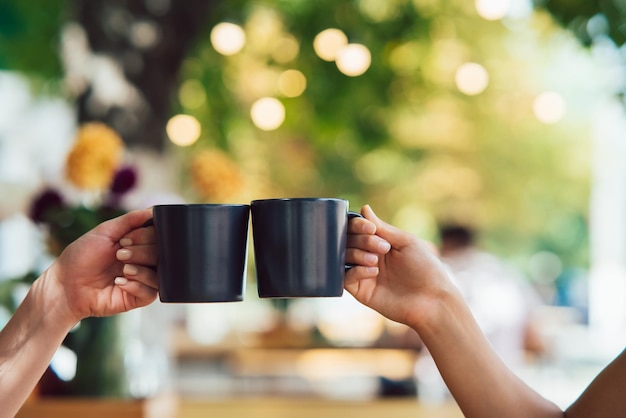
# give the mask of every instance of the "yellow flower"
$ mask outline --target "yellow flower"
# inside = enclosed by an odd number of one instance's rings
[[[212,202],[223,203],[240,193],[243,187],[243,178],[236,164],[224,153],[218,150],[206,150],[197,154],[191,161],[190,171],[192,182],[199,194],[205,199]]]
[[[122,139],[115,131],[103,123],[91,122],[81,126],[78,132],[76,141],[67,158],[66,169],[67,178],[76,186],[85,189],[104,189],[110,185],[118,168],[122,161],[124,146]]]

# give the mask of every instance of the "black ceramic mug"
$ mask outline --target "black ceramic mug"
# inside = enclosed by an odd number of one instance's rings
[[[251,201],[252,226],[258,293],[260,298],[321,297],[337,297],[342,295],[345,270],[345,258],[348,218],[359,215],[348,211],[348,201],[334,198],[287,198],[258,200]]]
[[[247,255],[247,242],[250,206],[233,204],[183,204],[179,205],[158,205],[153,208],[153,219],[156,235],[158,260],[157,271],[159,290],[159,297],[162,302],[180,302],[184,303],[205,302],[225,302],[242,301],[245,278]]]

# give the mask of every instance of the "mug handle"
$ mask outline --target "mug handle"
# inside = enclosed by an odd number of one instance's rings
[[[356,212],[350,211],[348,211],[347,216],[348,216],[348,220],[358,217],[363,217],[362,215]],[[346,272],[356,265],[350,264],[344,264],[345,272]]]
[[[154,226],[154,218],[151,218],[144,222],[141,227],[144,228],[152,226]],[[155,271],[157,271],[157,267],[156,265],[154,266],[148,267]]]

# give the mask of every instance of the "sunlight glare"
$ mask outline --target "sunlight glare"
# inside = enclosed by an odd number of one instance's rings
[[[344,74],[352,77],[361,75],[367,71],[371,63],[371,54],[368,48],[361,44],[348,44],[337,53],[336,64],[339,70]]]
[[[263,130],[268,131],[274,130],[281,126],[285,118],[285,109],[283,104],[278,99],[270,97],[265,97],[258,100],[252,105],[250,114],[254,125]]]
[[[194,144],[199,139],[201,132],[201,126],[199,121],[195,117],[188,115],[180,114],[173,117],[167,122],[166,131],[172,143],[179,146],[188,146]]]
[[[336,58],[338,53],[348,42],[347,36],[341,30],[334,28],[329,28],[319,33],[314,39],[313,45],[316,53],[320,58],[326,61],[334,61]]]
[[[227,56],[236,54],[245,46],[246,38],[243,28],[235,24],[226,22],[223,22],[216,25],[212,30],[210,36],[211,43],[216,51],[221,54]]]
[[[458,68],[455,75],[455,79],[457,87],[462,93],[469,95],[476,95],[481,93],[485,90],[489,83],[489,75],[486,69],[480,64],[470,62],[462,65]]]

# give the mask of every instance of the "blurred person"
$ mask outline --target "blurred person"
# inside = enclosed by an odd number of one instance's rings
[[[143,227],[152,217],[152,209],[145,209],[131,212],[100,224],[69,245],[46,271],[34,282],[22,303],[0,333],[0,417],[13,417],[30,394],[49,364],[51,359],[71,329],[82,319],[92,316],[110,316],[148,305],[157,298],[157,283],[156,272],[152,267],[156,265],[156,252],[154,227]]]
[[[467,226],[459,224],[441,225],[439,230],[440,244],[439,248],[441,260],[448,269],[451,277],[460,290],[481,328],[496,351],[509,366],[521,365],[526,353],[541,354],[545,348],[533,319],[533,314],[543,303],[541,297],[516,269],[495,255],[478,247],[475,230]]]
[[[626,416],[626,399],[623,395],[626,384],[626,351],[623,352],[596,377],[573,404],[564,411],[532,389],[511,371],[486,338],[464,297],[451,278],[448,270],[429,245],[418,238],[379,219],[369,206],[364,206],[361,212],[365,218],[354,218],[350,220],[346,261],[355,266],[346,273],[344,286],[357,300],[391,320],[408,325],[416,331],[431,354],[446,384],[465,416],[469,418],[562,418],[612,418]]]
[[[439,227],[439,255],[453,282],[459,289],[481,329],[496,352],[508,366],[514,369],[523,365],[527,352],[541,354],[543,347],[533,320],[533,313],[541,303],[541,298],[514,268],[493,254],[480,249],[476,242],[476,231],[468,226],[457,224],[446,224]],[[415,376],[418,386],[418,395],[420,399],[429,402],[440,402],[451,396],[429,352],[426,348],[417,359],[415,370]]]

